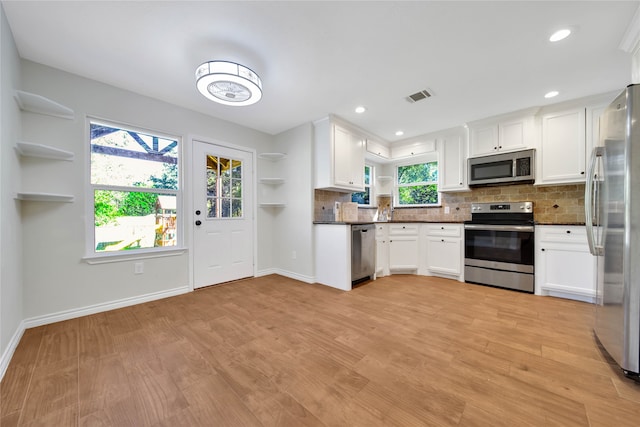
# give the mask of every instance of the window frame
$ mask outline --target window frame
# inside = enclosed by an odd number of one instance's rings
[[[374,206],[374,183],[375,167],[371,164],[365,163],[364,168],[369,168],[369,182],[368,186],[365,179],[363,179],[365,191],[366,193],[366,189],[369,188],[369,204],[362,204],[358,203],[358,208],[362,207],[365,208],[369,208]],[[351,202],[354,194],[363,192],[351,192]],[[363,176],[366,176],[365,171],[363,168]]]
[[[183,137],[174,134],[142,127],[123,122],[114,121],[93,116],[85,116],[85,136],[84,140],[85,160],[85,255],[82,259],[89,264],[97,264],[131,259],[150,258],[179,255],[185,252],[184,242],[185,236],[184,217],[186,213],[183,203],[184,197],[183,193],[184,181],[183,165],[184,151]],[[176,195],[176,244],[172,246],[165,246],[115,251],[96,251],[95,216],[95,190],[132,192],[132,187],[118,185],[98,184],[92,184],[91,153],[91,124],[102,125],[123,130],[131,131],[177,141],[177,152],[178,182],[177,190],[169,189],[140,187],[136,192],[151,193],[162,195]]]
[[[407,159],[401,162],[394,163],[394,167],[393,202],[394,208],[438,207],[442,206],[441,205],[440,174],[441,170],[440,168],[441,164],[437,152],[428,154]],[[438,179],[431,181],[419,182],[402,185],[398,184],[398,168],[401,167],[419,164],[431,163],[433,162],[437,163],[438,173]],[[425,186],[435,184],[437,187],[437,203],[417,204],[400,204],[399,189],[401,187],[406,187],[418,185]]]

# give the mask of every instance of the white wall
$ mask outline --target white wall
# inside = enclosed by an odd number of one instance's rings
[[[21,334],[20,325],[24,315],[21,281],[21,257],[22,247],[20,209],[20,202],[14,200],[15,187],[19,184],[19,158],[14,148],[20,134],[20,113],[13,96],[15,87],[20,84],[20,61],[13,38],[2,7],[0,7],[0,146],[0,379]]]
[[[85,213],[88,161],[88,144],[85,119],[87,115],[183,137],[183,171],[190,171],[189,160],[188,134],[254,149],[258,152],[271,151],[274,137],[205,115],[28,61],[22,61],[22,89],[45,96],[75,110],[75,120],[70,121],[29,113],[22,113],[22,136],[27,141],[52,145],[75,153],[75,161],[69,162],[33,161],[23,162],[23,190],[53,192],[75,195],[75,203],[22,202],[24,278],[24,316],[28,319],[38,319],[54,314],[131,298],[183,289],[189,285],[189,254],[170,257],[144,260],[146,273],[134,276],[133,260],[92,266],[82,261],[85,251],[85,221],[92,221]],[[267,258],[273,242],[262,232],[271,221],[263,212],[257,210],[258,232],[258,268],[268,268],[260,263]],[[191,227],[190,195],[185,192],[185,228]]]
[[[281,274],[307,282],[314,282],[313,227],[313,203],[314,205],[312,156],[313,150],[313,128],[311,122],[277,135],[275,139],[275,150],[287,154],[286,159],[276,163],[274,173],[285,179],[285,183],[280,186],[278,197],[282,197],[286,203],[286,207],[272,212],[273,222],[274,245],[272,254],[274,267]],[[292,256],[295,251],[295,260]]]

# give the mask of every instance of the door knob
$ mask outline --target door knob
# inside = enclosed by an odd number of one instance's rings
[[[203,223],[199,220],[196,220],[195,223],[196,226],[199,226]]]

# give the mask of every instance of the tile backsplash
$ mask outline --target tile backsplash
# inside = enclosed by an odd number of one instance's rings
[[[534,201],[534,218],[536,222],[546,224],[581,224],[585,223],[584,212],[584,184],[576,184],[553,186],[535,186],[530,184],[490,187],[479,187],[468,191],[452,193],[441,193],[441,207],[425,208],[396,208],[393,215],[393,220],[420,221],[447,221],[462,222],[471,218],[470,208],[472,202],[517,201]],[[332,221],[334,217],[333,208],[335,201],[344,202],[350,202],[350,193],[343,193],[321,190],[315,190],[314,221]],[[360,221],[372,221],[377,209],[364,209],[360,208],[358,213]],[[451,213],[445,214],[445,207],[449,207]]]

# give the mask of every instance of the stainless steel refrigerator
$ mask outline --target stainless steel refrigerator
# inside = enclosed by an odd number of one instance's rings
[[[600,143],[591,154],[585,192],[585,210],[589,244],[592,254],[597,256],[597,298],[595,332],[601,344],[627,375],[639,380],[640,368],[640,85],[630,85],[608,106],[600,119]]]

